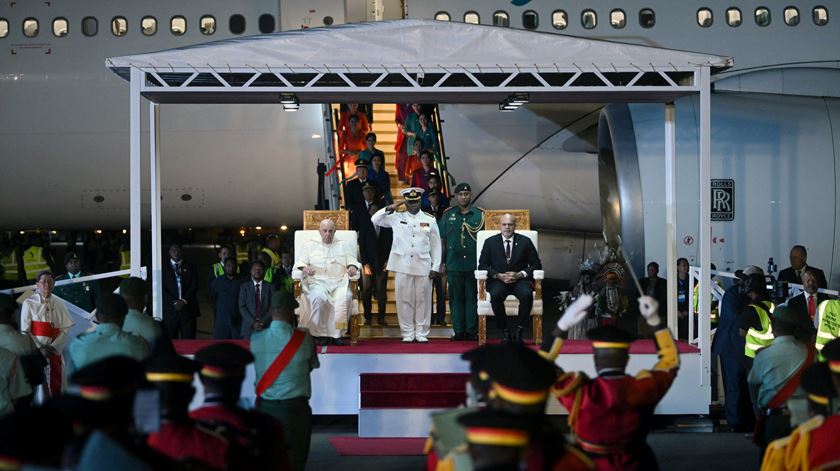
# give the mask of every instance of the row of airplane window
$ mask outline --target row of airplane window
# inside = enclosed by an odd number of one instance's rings
[[[627,15],[623,9],[612,9],[609,15],[609,25],[616,29],[624,28],[627,23]],[[562,30],[569,26],[569,16],[565,10],[554,10],[551,15],[551,24],[555,29]],[[593,9],[586,9],[581,12],[580,17],[581,26],[585,29],[594,29],[598,24],[598,15]],[[656,16],[654,10],[647,8],[639,10],[638,19],[641,28],[653,28],[656,23]],[[539,26],[539,14],[533,10],[528,10],[522,13],[522,28],[529,30],[536,30]],[[714,16],[711,9],[704,7],[697,10],[696,19],[698,26],[706,28],[712,26],[714,22]],[[772,17],[770,9],[766,7],[757,7],[754,11],[754,18],[757,25],[763,27],[770,26]],[[743,18],[741,10],[735,7],[730,7],[725,12],[725,20],[727,25],[731,27],[737,27],[742,24]],[[800,22],[800,10],[792,5],[783,9],[784,23],[789,26],[797,26]],[[828,22],[828,9],[823,6],[817,6],[812,9],[812,20],[816,26],[825,26]],[[500,10],[493,13],[492,18],[492,25],[502,27],[511,27],[509,13]],[[471,24],[481,24],[480,15],[474,11],[467,11],[463,17],[463,22]],[[450,21],[451,17],[447,11],[440,11],[435,14],[435,20]]]
[[[84,36],[93,37],[99,33],[99,22],[97,18],[89,16],[82,19],[80,30]],[[117,16],[111,19],[110,25],[111,33],[117,37],[125,36],[129,30],[128,20],[122,16]],[[22,35],[30,39],[38,36],[40,29],[39,21],[35,18],[30,17],[23,20],[22,25]],[[177,15],[170,18],[169,27],[171,34],[178,36],[186,34],[187,30],[187,19],[183,16]],[[199,20],[199,31],[204,35],[213,35],[217,29],[217,19],[211,15],[204,15]],[[52,34],[56,37],[66,37],[70,31],[70,22],[65,18],[59,17],[52,20]],[[231,33],[237,35],[244,34],[246,27],[245,17],[239,14],[230,15],[228,26]],[[276,28],[275,17],[270,14],[264,14],[259,17],[257,22],[260,33],[266,34],[274,32]],[[140,29],[143,35],[152,36],[158,32],[158,20],[152,16],[145,16],[140,21]],[[10,29],[8,20],[0,17],[0,39],[9,36]]]

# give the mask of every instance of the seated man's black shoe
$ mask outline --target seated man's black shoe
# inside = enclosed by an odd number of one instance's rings
[[[510,332],[506,329],[504,329],[502,334],[501,341],[502,344],[507,344],[512,342],[510,341],[512,341]]]
[[[469,333],[465,334],[465,340],[472,341],[477,341],[478,339],[478,334],[476,333]]]
[[[332,344],[338,346],[344,346],[345,344],[345,342],[343,338],[334,338]]]
[[[450,338],[451,341],[462,341],[466,339],[466,337],[465,333],[461,332],[462,333],[456,333],[452,336]]]

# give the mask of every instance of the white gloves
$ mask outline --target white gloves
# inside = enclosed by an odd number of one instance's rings
[[[587,309],[591,306],[594,300],[593,295],[585,294],[580,296],[577,300],[567,307],[557,324],[557,326],[560,330],[568,332],[572,327],[586,317],[587,313]]]
[[[658,301],[650,296],[642,296],[638,298],[640,314],[646,319],[648,325],[653,326],[658,326],[661,321],[658,311]]]

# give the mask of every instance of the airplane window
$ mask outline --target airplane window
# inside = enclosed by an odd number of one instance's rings
[[[592,10],[586,9],[581,14],[581,20],[582,26],[586,29],[594,29],[597,25],[597,14]]]
[[[813,22],[819,26],[823,26],[827,24],[829,19],[828,14],[828,10],[824,7],[818,6],[814,8],[812,14]]]
[[[501,27],[509,27],[510,25],[509,17],[507,13],[503,11],[496,11],[493,16],[493,25]]]
[[[477,13],[473,11],[469,11],[464,14],[464,23],[473,24],[480,24],[480,18],[478,14],[479,13]]]
[[[785,23],[789,26],[795,26],[799,24],[800,20],[799,10],[795,7],[790,7],[785,8],[784,13],[784,19]]]
[[[55,18],[53,21],[52,29],[54,36],[59,37],[63,37],[67,35],[69,27],[68,20],[64,18]]]
[[[155,18],[150,16],[142,17],[141,24],[141,30],[143,35],[150,36],[155,34],[157,30],[157,23]]]
[[[178,36],[186,34],[187,24],[186,19],[182,16],[175,16],[171,18],[170,25],[170,29],[172,34]]]
[[[697,22],[699,26],[704,27],[710,27],[713,23],[713,15],[711,10],[707,8],[702,8],[697,11]]]
[[[95,36],[98,32],[98,20],[94,17],[85,17],[82,21],[82,33],[86,36],[90,37]]]
[[[9,30],[9,24],[7,20],[5,19],[0,19],[0,38],[4,38],[8,36]]]
[[[207,35],[211,35],[215,33],[216,27],[216,21],[214,17],[210,15],[206,15],[200,18],[200,30],[202,34]]]
[[[615,9],[610,12],[610,25],[617,29],[623,28],[626,24],[626,17],[624,11],[619,9]]]
[[[742,22],[741,11],[737,8],[728,8],[726,14],[727,24],[732,27],[736,27],[740,26]]]
[[[562,10],[557,10],[552,13],[552,26],[556,29],[565,29],[568,25],[568,17],[566,12]]]
[[[275,32],[275,20],[273,15],[269,14],[262,14],[258,19],[258,27],[259,31],[263,34],[269,34]]]
[[[656,20],[655,13],[652,9],[646,8],[639,11],[639,24],[644,28],[652,28],[655,24]]]
[[[755,11],[755,20],[757,25],[763,27],[769,26],[771,22],[771,15],[770,10],[765,7],[758,7]]]
[[[121,37],[127,34],[127,20],[123,17],[114,17],[111,22],[111,30],[113,35],[116,36]]]
[[[243,34],[246,28],[246,22],[244,16],[240,14],[235,14],[230,16],[229,23],[229,29],[232,34]]]
[[[437,12],[434,17],[435,20],[442,21],[450,21],[450,17],[449,13],[442,11],[441,12]]]
[[[31,18],[26,18],[23,22],[23,32],[24,36],[31,38],[37,36],[39,29],[39,24],[37,19]]]
[[[539,18],[537,12],[532,10],[528,10],[523,13],[522,17],[523,27],[528,30],[534,30],[538,28],[539,24]]]

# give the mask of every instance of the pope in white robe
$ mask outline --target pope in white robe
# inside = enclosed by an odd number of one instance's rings
[[[46,272],[39,274],[36,285],[38,291],[23,301],[21,308],[21,316],[20,325],[21,331],[30,335],[47,360],[47,366],[45,372],[45,381],[42,387],[42,397],[56,397],[66,388],[66,373],[64,369],[62,351],[68,339],[68,334],[74,322],[64,304],[63,300],[52,295],[54,280],[52,273]]]
[[[323,220],[319,228],[320,238],[307,242],[298,256],[295,267],[302,272],[301,288],[304,300],[301,304],[299,326],[308,329],[312,336],[336,339],[335,343],[341,343],[341,338],[348,327],[348,321],[353,309],[359,309],[352,300],[352,293],[348,288],[350,279],[358,279],[360,264],[356,257],[356,247],[347,242],[335,240],[335,223],[331,220]]]

